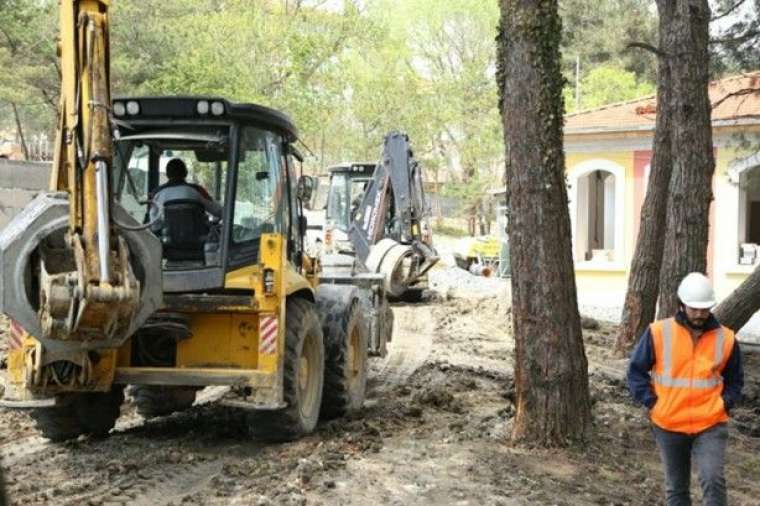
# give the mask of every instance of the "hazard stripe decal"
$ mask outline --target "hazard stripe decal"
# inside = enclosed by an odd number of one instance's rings
[[[8,337],[7,341],[10,349],[21,349],[23,346],[23,330],[15,321],[11,320],[10,324],[10,328],[8,333]]]
[[[278,322],[276,317],[272,316],[263,316],[260,318],[259,333],[260,342],[259,349],[260,354],[274,354],[277,350]]]
[[[23,345],[23,343],[14,336],[13,335],[9,335],[8,340],[8,345],[10,349],[21,349]]]

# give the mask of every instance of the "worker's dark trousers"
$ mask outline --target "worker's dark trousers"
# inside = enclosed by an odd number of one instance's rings
[[[695,461],[698,470],[699,480],[703,493],[703,506],[723,506],[727,504],[724,470],[725,450],[728,437],[727,423],[721,423],[695,435],[672,432],[653,426],[653,430],[665,472],[667,506],[691,506],[690,489],[691,461]]]

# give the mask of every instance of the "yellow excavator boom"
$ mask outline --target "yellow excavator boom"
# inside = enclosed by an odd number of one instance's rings
[[[71,346],[65,349],[55,343],[60,341],[79,342],[79,350],[119,345],[161,305],[161,249],[157,239],[128,217],[120,220],[125,213],[113,200],[110,186],[114,124],[111,118],[108,0],[60,0],[60,40],[58,50],[61,62],[61,92],[59,118],[49,192],[39,195],[0,235],[0,308],[21,327],[44,344],[50,360],[70,360],[85,368],[84,358],[72,358]]]
[[[51,177],[51,191],[66,191],[69,203],[69,221],[65,247],[47,251],[42,256],[40,288],[42,301],[39,310],[43,336],[65,340],[88,340],[109,338],[127,331],[138,305],[140,286],[129,264],[129,247],[111,223],[111,194],[109,186],[109,173],[112,162],[112,149],[108,22],[108,0],[60,0],[60,54],[62,65],[62,82],[59,125]]]

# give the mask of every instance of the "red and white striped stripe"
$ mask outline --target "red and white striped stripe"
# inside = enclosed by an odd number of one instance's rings
[[[10,320],[10,330],[8,340],[8,344],[10,349],[21,349],[23,345],[24,336],[24,331],[22,327],[17,323],[13,320]]]
[[[260,354],[274,354],[277,350],[278,322],[276,316],[260,316],[259,335],[259,342],[260,340],[259,351]]]

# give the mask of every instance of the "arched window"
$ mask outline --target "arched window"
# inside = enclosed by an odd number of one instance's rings
[[[574,166],[569,173],[570,191],[570,211],[573,230],[573,254],[576,262],[610,263],[623,263],[624,203],[624,168],[608,160],[590,160]]]
[[[615,219],[615,177],[612,173],[601,170],[595,170],[578,178],[577,189],[577,196],[576,259],[582,261],[597,260],[612,261],[614,257],[615,241],[614,231]]]

